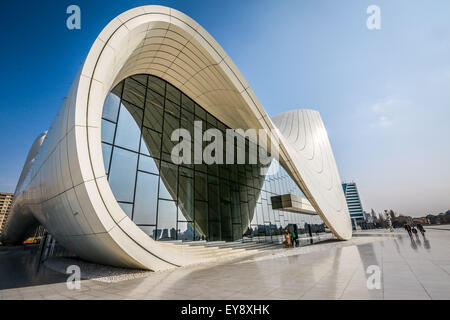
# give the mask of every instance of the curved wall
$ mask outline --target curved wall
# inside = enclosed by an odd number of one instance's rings
[[[335,235],[344,240],[351,238],[352,233],[349,213],[343,191],[339,174],[330,143],[322,120],[319,113],[313,110],[296,110],[285,112],[272,118],[280,133],[280,137],[287,149],[306,187],[304,190],[309,200],[325,222]]]
[[[107,181],[101,147],[101,121],[103,104],[107,95],[115,85],[130,75],[142,73],[155,75],[171,83],[191,97],[219,119],[233,128],[265,129],[275,142],[279,138],[272,123],[247,83],[231,60],[213,38],[197,23],[177,10],[159,6],[145,6],[132,9],[120,15],[109,23],[96,39],[63,104],[48,132],[47,136],[27,174],[25,181],[18,192],[8,223],[12,225],[22,215],[32,216],[48,229],[61,244],[85,259],[106,264],[160,270],[191,263],[197,260],[177,246],[155,242],[134,224],[118,204]],[[280,161],[339,239],[349,239],[352,227],[345,225],[345,219],[327,210],[320,211],[320,206],[327,200],[309,189],[310,179],[303,180],[296,155],[293,159],[291,145],[280,139]],[[5,243],[17,241],[7,229],[4,238]],[[30,226],[22,223],[22,230]]]

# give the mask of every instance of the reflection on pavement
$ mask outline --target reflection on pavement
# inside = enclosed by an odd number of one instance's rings
[[[3,248],[0,252],[0,290],[47,284],[66,281],[66,276],[48,269],[39,263],[39,256],[37,253],[37,248],[15,247]]]

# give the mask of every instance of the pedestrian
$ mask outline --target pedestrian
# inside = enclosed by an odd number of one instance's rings
[[[417,229],[413,226],[412,228],[411,226],[411,230],[412,234],[414,234],[417,240],[419,240],[418,235]]]
[[[408,233],[410,237],[412,237],[412,233],[411,228],[408,223],[405,223],[404,227],[405,229]]]
[[[285,241],[283,242],[286,248],[289,248],[291,245],[291,236],[289,231],[287,227],[285,230],[285,235],[284,233],[285,239]]]
[[[297,246],[298,248],[299,244],[298,229],[298,228],[297,224],[294,224],[294,231],[293,231],[295,238],[294,237],[295,246]]]
[[[421,233],[424,238],[425,238],[425,230],[423,226],[419,223],[418,222],[417,227]]]
[[[295,234],[293,230],[290,232],[291,239],[291,243],[292,247],[295,247],[295,241],[296,237],[295,239]]]

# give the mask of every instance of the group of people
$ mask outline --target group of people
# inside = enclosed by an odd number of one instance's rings
[[[405,223],[404,227],[405,229],[408,233],[411,238],[413,234],[417,237],[417,235],[418,231],[416,230],[418,229],[424,238],[425,236],[425,230],[423,226],[419,223],[416,224],[416,226],[412,226],[407,223]],[[416,229],[416,227],[418,228]]]
[[[298,228],[296,224],[294,224],[292,229],[294,229],[292,231],[288,228],[285,229],[285,235],[284,233],[285,241],[283,242],[286,248],[299,246],[299,239],[298,232]]]

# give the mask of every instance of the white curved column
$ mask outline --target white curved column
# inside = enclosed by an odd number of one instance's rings
[[[349,214],[338,171],[328,136],[319,113],[313,110],[296,110],[283,113],[272,118],[280,133],[280,138],[285,146],[295,168],[298,171],[302,186],[302,190],[323,220],[332,231],[339,239],[346,240],[351,238],[352,232]]]

